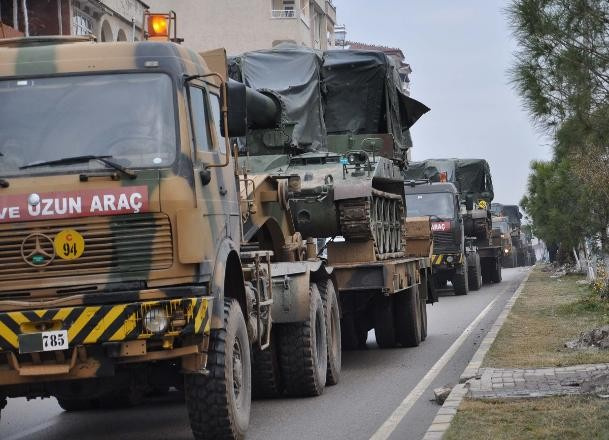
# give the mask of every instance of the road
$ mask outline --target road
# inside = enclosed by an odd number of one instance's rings
[[[441,292],[440,302],[428,307],[428,338],[418,348],[381,350],[375,344],[373,331],[368,334],[367,350],[343,353],[343,374],[339,385],[328,388],[321,397],[304,399],[280,399],[254,402],[248,439],[368,439],[382,426],[381,438],[416,440],[422,437],[440,407],[432,401],[434,388],[447,384],[455,384],[482,339],[526,274],[526,269],[506,269],[503,273],[503,283],[490,285],[462,297],[454,297],[450,291]],[[65,440],[86,438],[90,440],[111,438],[115,440],[148,439],[191,439],[185,407],[176,392],[168,397],[153,400],[143,406],[128,410],[63,413],[54,399],[38,400],[27,402],[23,399],[10,399],[0,422],[0,438],[4,440]],[[385,423],[399,406],[403,410],[393,422]],[[437,374],[427,374],[438,362],[442,367]],[[468,337],[460,337],[467,328]]]

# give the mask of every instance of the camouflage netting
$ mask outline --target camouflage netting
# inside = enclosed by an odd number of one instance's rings
[[[488,202],[492,201],[494,197],[492,179],[490,172],[490,168],[486,160],[480,159],[432,159],[419,162],[411,162],[408,169],[405,174],[405,179],[409,180],[414,179],[425,179],[434,182],[440,182],[440,173],[447,172],[447,181],[454,183],[460,194],[464,195],[469,193],[478,199],[484,199]]]

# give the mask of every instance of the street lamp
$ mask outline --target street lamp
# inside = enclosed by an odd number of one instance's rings
[[[346,33],[347,35],[346,27],[343,25],[338,25],[334,27],[334,38],[335,44],[336,46],[340,45],[344,50],[344,48],[346,41]]]

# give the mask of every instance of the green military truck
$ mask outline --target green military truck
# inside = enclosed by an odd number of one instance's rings
[[[430,159],[422,162],[412,162],[405,173],[405,182],[407,213],[408,217],[430,216],[432,223],[433,253],[432,257],[434,285],[442,289],[450,280],[456,295],[465,295],[471,290],[478,290],[483,283],[501,282],[501,247],[492,242],[492,226],[490,204],[493,198],[492,180],[488,163],[482,159]]]
[[[340,324],[337,299],[330,269],[296,233],[287,202],[291,188],[299,187],[298,176],[258,175],[255,182],[238,172],[229,138],[246,134],[247,97],[263,99],[243,86],[227,84],[226,57],[222,50],[202,55],[169,42],[96,43],[83,38],[41,37],[0,41],[0,319],[0,409],[12,397],[42,398],[54,396],[66,411],[135,404],[148,393],[175,387],[183,390],[195,439],[243,438],[249,424],[252,386],[261,394],[273,393],[306,396],[320,395],[328,379],[328,358],[334,375],[340,373]]]

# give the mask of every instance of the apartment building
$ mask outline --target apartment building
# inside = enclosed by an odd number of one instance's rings
[[[0,38],[5,38],[23,35],[35,36],[52,35],[94,35],[98,41],[130,41],[143,39],[144,33],[144,13],[148,6],[140,0],[0,0]]]
[[[324,50],[334,45],[334,27],[336,23],[336,9],[331,0],[154,0],[147,0],[152,12],[176,11],[178,37],[183,38],[185,45],[199,51],[222,47],[226,48],[230,55],[258,49],[271,48],[283,42],[289,42],[305,46]]]

